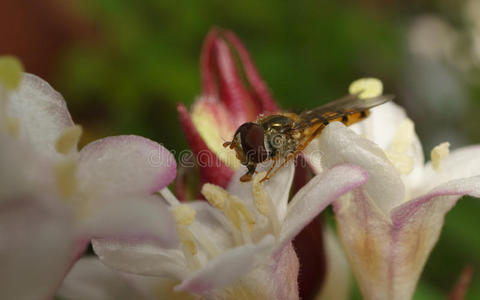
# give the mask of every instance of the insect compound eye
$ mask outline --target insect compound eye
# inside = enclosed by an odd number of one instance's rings
[[[238,129],[236,135],[239,134],[242,148],[247,160],[251,162],[258,163],[265,161],[268,157],[268,153],[265,148],[264,143],[264,131],[262,127],[252,122],[248,122],[241,125]]]

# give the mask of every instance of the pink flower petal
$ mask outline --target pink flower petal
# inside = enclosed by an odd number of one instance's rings
[[[63,97],[56,91],[44,80],[32,74],[24,74],[21,84],[18,90],[12,94],[8,104],[9,114],[19,120],[20,126],[20,138],[27,141],[33,148],[37,152],[50,158],[54,158],[58,156],[55,147],[55,142],[65,128],[70,127],[74,125]]]
[[[252,91],[255,97],[260,103],[262,108],[262,112],[267,113],[277,112],[278,108],[267,86],[261,77],[256,68],[247,49],[238,37],[230,30],[226,30],[224,34],[227,40],[234,48],[237,52],[245,70],[246,76],[250,85],[253,89]]]
[[[197,156],[201,153],[202,161],[210,162],[212,163],[203,164],[199,165],[200,173],[202,181],[215,184],[224,187],[228,184],[233,173],[232,169],[227,166],[210,150],[205,142],[201,137],[194,125],[186,108],[183,104],[178,104],[177,108],[179,115],[180,121],[190,147]]]
[[[362,185],[367,181],[367,174],[361,169],[355,166],[349,165],[339,165],[323,173],[316,176],[312,179],[301,189],[297,193],[289,204],[288,213],[282,226],[282,230],[279,238],[277,248],[281,248],[290,241],[308,224],[322,211],[330,204],[346,193],[357,188]]]
[[[202,52],[201,67],[204,89],[204,95],[220,99],[225,105],[231,113],[237,126],[245,122],[254,120],[261,110],[260,104],[254,100],[240,78],[241,74],[234,59],[232,50],[215,27],[210,32],[205,40]]]
[[[272,270],[266,270],[266,273],[270,271],[274,274],[265,274],[264,279],[271,278],[273,288],[272,289],[270,298],[286,300],[299,299],[298,282],[299,269],[300,265],[296,254],[294,248],[291,243],[285,246],[275,257],[275,263]],[[265,280],[266,284],[269,280]]]
[[[363,296],[366,299],[410,299],[403,297],[396,298],[395,293],[398,290],[393,291],[392,277],[390,277],[389,268],[389,262],[391,258],[391,235],[390,237],[391,224],[389,219],[373,202],[366,194],[363,188],[355,191],[351,194],[341,198],[334,204],[335,213],[337,218],[337,227],[344,250]]]
[[[78,170],[79,190],[91,193],[100,198],[139,196],[149,195],[165,187],[172,181],[176,174],[176,164],[173,155],[160,145],[148,139],[137,136],[118,136],[101,139],[89,144],[80,151],[79,165]]]

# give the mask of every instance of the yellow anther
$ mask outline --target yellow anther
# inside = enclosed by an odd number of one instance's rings
[[[64,129],[63,131],[56,141],[55,145],[56,151],[62,154],[67,154],[74,149],[76,149],[76,146],[82,134],[82,127],[79,125],[74,125],[74,126]]]
[[[408,118],[403,121],[398,126],[393,140],[390,146],[390,150],[397,152],[402,153],[406,152],[413,141],[415,136],[414,125],[413,121]]]
[[[268,197],[265,193],[262,182],[260,184],[261,179],[265,176],[266,172],[261,172],[254,177],[253,184],[253,192],[254,204],[257,209],[262,215],[267,216],[270,214],[270,206]]]
[[[186,226],[190,225],[195,221],[196,211],[190,206],[186,204],[181,204],[174,207],[173,208],[173,212],[176,222],[179,226]]]
[[[4,88],[8,90],[12,90],[16,89],[19,85],[22,77],[23,69],[21,62],[16,58],[12,56],[2,56],[0,59],[0,85]]]
[[[438,145],[432,149],[431,153],[431,157],[432,165],[435,171],[439,172],[442,168],[442,163],[447,156],[449,155],[449,151],[450,143],[446,142],[445,142]]]
[[[212,206],[222,211],[224,210],[225,204],[229,196],[228,192],[226,191],[222,188],[218,186],[211,184],[207,183],[202,186],[201,192],[202,194]]]
[[[229,209],[237,214],[237,216],[236,221],[237,219],[240,223],[240,216],[242,216],[244,221],[247,225],[250,232],[254,230],[255,226],[255,221],[251,214],[251,213],[245,205],[240,199],[235,196],[231,196],[230,199],[230,205]],[[238,224],[234,225],[239,229],[241,228],[241,224],[239,223]]]
[[[387,157],[392,164],[397,170],[400,174],[404,174],[404,175],[408,174],[413,171],[414,166],[414,162],[412,158],[408,154],[391,151],[390,151],[385,152],[385,153]]]
[[[361,78],[351,83],[349,87],[349,94],[359,94],[358,98],[365,99],[375,97],[382,95],[383,91],[383,84],[379,79],[375,78]]]
[[[55,169],[57,181],[57,185],[59,190],[60,195],[68,199],[73,195],[76,189],[77,183],[76,179],[77,161],[73,159],[67,159],[69,160],[64,160],[57,163]]]
[[[16,118],[15,118],[7,116],[5,120],[6,122],[6,129],[8,134],[13,137],[18,137],[19,133],[19,127],[20,129],[19,120]]]
[[[193,235],[191,231],[186,228],[182,227],[181,226],[178,230],[179,239],[188,250],[190,254],[194,256],[195,255],[197,254],[197,249],[195,241],[195,237]]]

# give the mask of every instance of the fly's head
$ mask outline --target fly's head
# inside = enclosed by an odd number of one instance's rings
[[[255,171],[257,164],[269,159],[269,153],[265,146],[265,133],[263,127],[253,122],[247,122],[240,126],[235,133],[232,141],[224,143],[223,146],[235,150],[237,158],[239,159],[241,163],[247,167],[248,171],[239,179],[243,182],[250,181]]]

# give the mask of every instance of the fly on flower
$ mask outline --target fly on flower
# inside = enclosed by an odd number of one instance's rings
[[[235,150],[236,156],[247,168],[247,172],[239,179],[244,182],[250,181],[256,169],[257,164],[273,159],[272,165],[265,176],[261,181],[265,181],[269,179],[289,161],[299,155],[308,145],[330,122],[339,121],[348,126],[364,119],[368,116],[370,108],[380,105],[393,99],[393,95],[381,95],[382,86],[379,80],[371,78],[369,79],[362,79],[353,83],[350,87],[351,94],[319,107],[304,112],[298,115],[293,113],[282,113],[262,116],[254,122],[248,122],[243,124],[237,129],[231,142],[225,142],[223,146]],[[281,164],[275,169],[278,160],[283,160]]]

